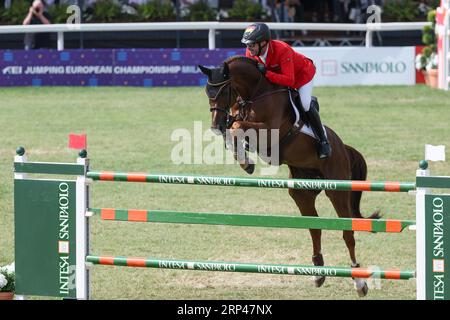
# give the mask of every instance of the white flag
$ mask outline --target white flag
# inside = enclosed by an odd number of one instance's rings
[[[445,161],[445,146],[443,145],[435,146],[426,144],[425,147],[425,160],[436,161]]]

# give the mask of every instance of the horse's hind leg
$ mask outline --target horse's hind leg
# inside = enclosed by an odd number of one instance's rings
[[[318,216],[315,206],[315,200],[317,196],[320,191],[309,191],[301,190],[289,189],[289,193],[296,203],[300,211],[303,216]],[[309,229],[313,245],[313,252],[312,261],[315,266],[323,266],[324,262],[323,257],[321,253],[321,229]],[[321,287],[325,280],[325,276],[314,276],[315,287]]]
[[[332,203],[339,217],[344,218],[352,218],[351,203],[351,192],[345,191],[326,191],[326,195],[328,196]],[[355,250],[355,244],[354,231],[344,230],[343,233],[343,238],[345,242],[349,252],[350,258],[352,262],[351,267],[356,268],[360,267],[359,263],[357,262]],[[356,288],[359,296],[364,296],[368,293],[368,288],[366,283],[363,279],[354,278]]]

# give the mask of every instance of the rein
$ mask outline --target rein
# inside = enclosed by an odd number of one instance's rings
[[[255,97],[254,96],[257,91],[256,89],[254,93],[252,96],[249,100],[244,100],[239,96],[238,102],[239,108],[239,113],[245,114],[244,115],[243,119],[245,120],[246,119],[245,110],[248,106],[255,103],[255,101],[261,100],[263,98],[267,97],[271,95],[280,93],[288,91],[288,89],[276,89],[278,90],[269,91]],[[258,89],[259,85],[257,88]]]
[[[248,106],[249,104],[253,104],[254,102],[259,100],[270,95],[288,91],[288,89],[279,89],[267,92],[264,93],[255,97],[255,96],[258,91],[261,84],[261,80],[265,77],[261,73],[256,88],[253,93],[249,99],[250,100],[243,100],[240,94],[241,100],[237,102],[239,103],[240,107],[244,108]]]
[[[247,104],[251,104],[258,100],[259,100],[267,96],[268,96],[279,93],[288,91],[288,89],[277,89],[277,90],[266,92],[261,95],[260,95],[256,97],[251,100],[245,101]]]

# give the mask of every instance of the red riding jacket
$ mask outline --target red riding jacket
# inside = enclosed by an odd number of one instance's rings
[[[273,83],[293,88],[299,88],[313,79],[316,70],[312,60],[297,52],[290,46],[284,42],[276,40],[270,40],[265,65],[267,70],[266,75],[267,79]],[[259,56],[251,56],[249,50],[246,48],[246,56],[254,59],[261,63],[263,63]]]

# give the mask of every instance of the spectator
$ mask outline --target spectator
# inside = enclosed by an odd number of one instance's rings
[[[299,0],[275,0],[276,16],[276,21],[279,22],[296,22],[296,15],[297,7],[301,5]],[[284,37],[288,36],[288,32],[286,31],[281,31],[280,33],[282,37]],[[290,32],[291,36],[294,36],[294,31]]]
[[[30,8],[28,13],[23,22],[23,25],[51,24],[51,20],[50,16],[46,10],[45,6],[45,2],[42,0],[34,0]],[[50,33],[27,33],[24,40],[25,50],[45,48],[50,48]]]
[[[276,0],[275,3],[277,19],[277,22],[289,22],[288,17],[288,5],[287,0]]]
[[[349,13],[348,18],[351,22],[358,23],[363,23],[363,16],[361,8],[361,4],[359,0],[352,0],[349,5]]]
[[[332,22],[343,22],[344,20],[343,12],[344,0],[332,0],[332,4],[333,18]]]
[[[422,16],[426,17],[429,10],[431,10],[431,6],[427,3],[429,1],[421,0],[420,0],[418,4],[418,10],[421,16]]]
[[[305,12],[303,0],[299,0],[298,3],[298,5],[294,5],[295,9],[295,22],[304,22],[304,10]]]
[[[383,0],[360,0],[361,12],[363,16],[363,23],[367,23],[368,20],[370,16],[374,13],[373,10],[370,14],[368,11],[368,8],[373,5],[379,6],[381,10],[383,6]],[[379,18],[381,19],[381,11],[380,14]]]
[[[288,10],[287,14],[288,18],[288,22],[295,23],[293,22],[298,22],[303,20],[302,14],[303,14],[300,0],[287,0],[287,3],[286,3]],[[291,31],[290,34],[293,38],[295,35],[295,31]],[[301,17],[300,19],[297,17]]]
[[[346,23],[350,22],[349,17],[350,8],[351,0],[340,0],[340,7],[341,11],[340,12],[341,16],[341,20],[342,22]]]
[[[289,0],[287,1],[288,11],[288,22],[297,22],[297,10],[300,10],[301,5],[300,0]]]
[[[373,5],[379,6],[382,11],[384,0],[353,0],[350,2],[349,9],[350,7],[349,14],[349,20],[350,20],[356,23],[367,23],[369,17],[373,15],[373,10],[370,14],[368,11],[368,8]],[[378,18],[381,18],[381,14],[380,17]]]
[[[313,7],[312,22],[330,22],[330,15],[333,19],[337,14],[338,16],[338,7],[336,6],[340,5],[339,0],[316,0],[314,3]]]

